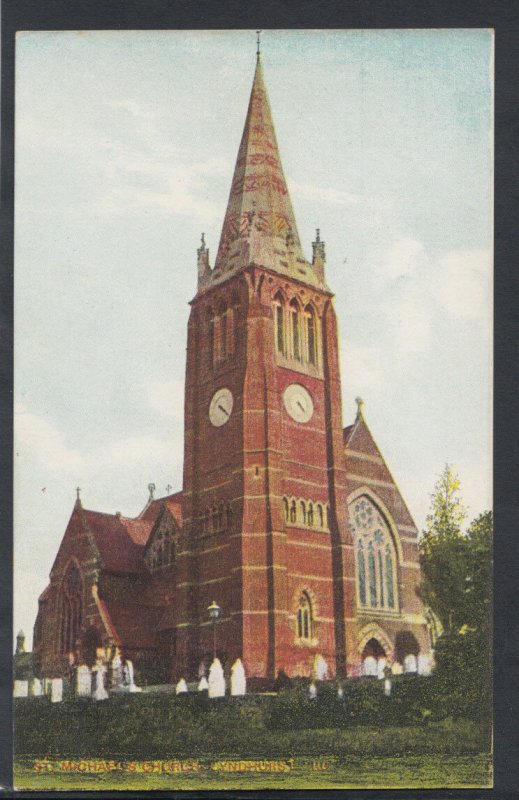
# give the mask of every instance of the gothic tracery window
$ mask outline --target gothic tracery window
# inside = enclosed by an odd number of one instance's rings
[[[290,321],[291,333],[292,353],[293,359],[300,361],[301,359],[301,346],[300,323],[300,315],[299,308],[296,301],[294,299],[290,304]]]
[[[356,564],[359,605],[380,609],[397,610],[397,595],[396,576],[397,555],[389,525],[376,506],[367,496],[361,496],[352,502],[349,508],[350,526],[356,545]]]
[[[71,561],[68,566],[65,575],[62,586],[61,596],[60,643],[60,649],[62,653],[72,652],[75,650],[82,623],[83,611],[83,583],[79,567],[75,561]]]
[[[286,355],[285,336],[284,307],[283,297],[279,294],[274,298],[274,312],[275,332],[276,348],[278,353],[282,355]]]
[[[307,360],[310,365],[317,366],[317,350],[316,327],[316,321],[314,312],[311,306],[307,306],[305,309],[305,328],[306,350]]]
[[[147,563],[150,569],[156,569],[174,564],[175,560],[175,544],[173,531],[163,528],[155,533],[148,549],[146,556]]]

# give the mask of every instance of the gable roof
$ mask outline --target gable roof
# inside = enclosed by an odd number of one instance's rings
[[[151,521],[155,522],[161,510],[165,508],[172,514],[178,527],[181,527],[182,521],[182,490],[173,494],[160,498],[149,501],[139,516],[138,520]]]
[[[116,514],[115,515],[83,509],[82,512],[83,518],[97,546],[104,568],[110,571],[121,572],[140,572],[145,568],[142,557],[145,544],[151,532],[152,525],[151,521],[129,519]]]

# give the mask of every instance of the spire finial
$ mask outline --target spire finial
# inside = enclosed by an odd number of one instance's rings
[[[364,401],[360,396],[355,399],[355,401],[357,405],[357,418],[363,418]]]
[[[78,485],[78,487],[76,487],[77,501],[78,502],[80,502],[80,495],[81,489]]]
[[[156,487],[154,483],[149,483],[148,485],[149,495],[149,499],[150,501],[154,499],[154,494]]]
[[[316,228],[316,243],[320,243],[320,228]]]
[[[205,249],[205,234],[206,233],[202,232],[201,237],[201,249]]]
[[[256,52],[258,61],[261,54],[260,45],[260,36],[262,32],[261,30],[257,30],[256,32],[257,36],[257,50]]]

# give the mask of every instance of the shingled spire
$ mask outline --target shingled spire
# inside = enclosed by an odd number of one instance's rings
[[[240,269],[254,263],[314,285],[322,285],[322,280],[303,256],[295,219],[282,167],[266,89],[264,82],[261,56],[258,52],[255,74],[243,133],[240,145],[214,269],[209,282],[219,282]]]

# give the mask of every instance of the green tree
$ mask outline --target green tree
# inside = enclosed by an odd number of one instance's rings
[[[463,535],[461,527],[466,517],[466,512],[459,495],[460,481],[452,466],[446,463],[431,495],[431,508],[426,520],[426,525],[420,544],[420,559],[422,570],[422,580],[421,593],[424,601],[438,617],[446,633],[457,630],[465,623],[466,585],[467,569],[466,558],[467,554],[466,539]]]

